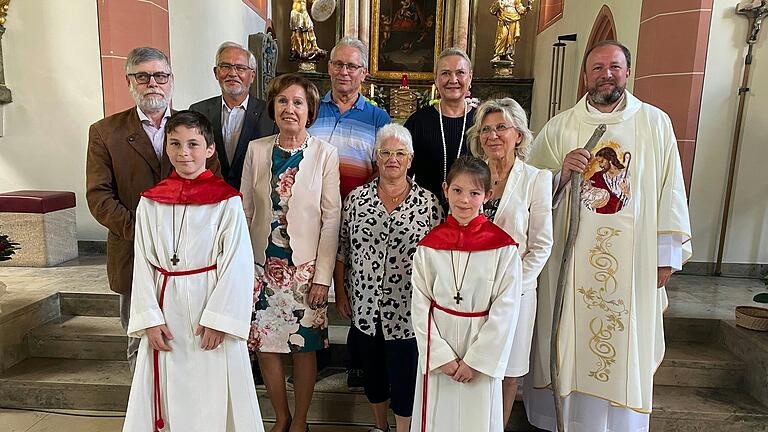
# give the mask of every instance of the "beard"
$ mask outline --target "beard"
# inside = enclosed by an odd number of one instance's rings
[[[228,96],[233,97],[238,97],[246,93],[250,89],[243,84],[245,83],[240,83],[239,86],[229,86],[221,85],[222,93]]]
[[[625,86],[620,86],[613,81],[599,81],[592,87],[588,88],[588,93],[592,102],[597,105],[611,105],[620,99],[625,90]],[[610,82],[614,84],[613,89],[604,91],[598,90],[599,86],[607,82]]]
[[[157,88],[147,89],[143,94],[131,83],[129,90],[137,106],[144,112],[155,112],[164,110],[170,105],[170,96],[165,94],[161,89]],[[168,94],[172,94],[173,87],[171,85],[168,90]],[[157,97],[154,95],[159,95],[163,97]]]

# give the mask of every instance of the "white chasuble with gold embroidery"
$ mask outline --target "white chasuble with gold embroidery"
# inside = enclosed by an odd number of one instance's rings
[[[607,400],[612,405],[646,413],[651,411],[653,375],[665,354],[662,315],[668,303],[664,287],[657,289],[657,240],[659,233],[679,234],[683,240],[683,260],[691,256],[689,219],[683,177],[674,133],[668,116],[657,108],[642,102],[626,91],[626,109],[609,114],[593,114],[588,111],[585,98],[547,123],[536,139],[528,162],[536,167],[559,171],[567,153],[586,144],[598,124],[605,123],[608,129],[595,148],[581,184],[580,225],[565,291],[564,308],[559,330],[560,389],[562,397],[577,392]],[[552,255],[540,278],[536,331],[532,353],[533,387],[540,388],[550,386],[549,346],[554,298],[568,228],[570,185],[566,186],[554,211],[554,246]]]

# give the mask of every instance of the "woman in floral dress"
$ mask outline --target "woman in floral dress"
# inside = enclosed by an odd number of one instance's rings
[[[249,347],[256,352],[270,399],[276,414],[276,422],[271,432],[305,432],[306,418],[314,387],[316,372],[315,351],[328,346],[327,296],[334,268],[340,220],[340,206],[338,155],[334,147],[308,134],[307,129],[315,120],[319,103],[318,90],[305,78],[296,74],[285,74],[270,82],[267,100],[268,112],[278,126],[280,134],[251,141],[245,161],[241,190],[255,257],[256,279],[254,291],[254,311]],[[296,403],[295,412],[291,415],[287,399],[282,353],[292,356]]]

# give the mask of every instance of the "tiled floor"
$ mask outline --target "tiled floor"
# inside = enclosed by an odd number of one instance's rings
[[[118,432],[122,431],[123,417],[90,417],[86,415],[72,415],[29,411],[0,409],[0,429],[4,432]],[[366,432],[369,427],[357,426],[315,425],[310,427],[313,432]],[[270,430],[272,423],[264,423],[265,432]]]
[[[57,267],[49,268],[26,268],[0,267],[0,278],[7,286],[7,292],[0,300],[0,320],[18,309],[58,291],[108,292],[103,256],[86,256]],[[733,319],[734,306],[754,304],[751,299],[756,293],[767,290],[760,280],[684,275],[675,275],[667,288],[670,302],[667,316]],[[28,411],[0,409],[0,429],[4,432],[106,432],[121,431],[123,418],[88,417]],[[314,432],[357,432],[368,431],[367,426],[312,426]],[[267,432],[271,425],[265,424]]]

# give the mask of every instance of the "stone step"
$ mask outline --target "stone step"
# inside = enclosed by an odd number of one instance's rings
[[[30,358],[9,369],[0,376],[0,406],[8,408],[76,409],[89,410],[124,411],[127,403],[128,391],[130,384],[130,372],[126,361],[85,360],[45,358]]]
[[[0,376],[0,406],[11,408],[97,410],[110,411],[125,411],[130,383],[130,373],[125,361],[105,361],[35,358],[21,363]],[[654,409],[651,419],[653,432],[668,431],[689,431],[748,432],[768,430],[768,409],[740,390],[666,386],[656,386],[654,390]],[[372,416],[364,394],[347,392],[343,374],[337,374],[324,379],[317,384],[309,414],[310,422],[341,424],[371,424]],[[274,413],[263,388],[257,390],[262,414],[266,421],[274,419]],[[293,402],[293,392],[289,390],[289,399]]]
[[[119,295],[115,293],[97,293],[75,292],[60,292],[61,315],[76,316],[118,317],[119,317]]]
[[[106,360],[120,360],[125,358],[125,347],[127,339],[117,317],[69,316],[63,317],[32,331],[28,337],[30,356],[37,357]],[[710,343],[680,341],[668,341],[665,359],[655,376],[655,382],[660,385],[735,388],[741,385],[744,363],[724,348]],[[330,325],[329,334],[332,345],[330,367],[344,367],[347,326]]]
[[[104,360],[125,360],[127,337],[120,324],[118,317],[78,316],[63,316],[31,331],[28,337],[29,354],[34,357]],[[331,345],[330,354],[330,366],[343,366],[345,362],[346,350],[346,338],[349,327],[340,325],[329,325],[329,337]]]
[[[697,342],[705,342],[713,340],[716,336],[720,325],[720,320],[703,318],[671,317],[664,317],[664,334],[666,342],[674,341]]]
[[[667,386],[656,386],[654,389],[653,412],[651,416],[651,430],[655,432],[660,431],[676,431],[691,432],[706,431],[729,432],[768,432],[768,408],[742,390]]]
[[[724,347],[714,342],[693,342],[673,340],[667,342],[665,358],[654,376],[654,384],[661,386],[705,387],[728,388],[732,389],[739,388],[743,383],[745,363]]]
[[[57,359],[47,358],[33,358],[23,362],[0,375],[0,406],[8,408],[65,409],[115,411],[125,411],[129,394],[131,377],[127,362],[121,361]],[[346,424],[370,424],[373,420],[366,397],[361,393],[347,392],[344,372],[326,378],[317,383],[308,419],[315,422]],[[262,416],[266,420],[274,420],[274,412],[263,387],[257,389]],[[293,391],[288,390],[289,402],[293,405]]]
[[[119,317],[119,295],[115,293],[94,293],[72,292],[59,292],[61,314],[71,316],[88,316],[111,317]],[[330,325],[350,326],[350,322],[340,317],[337,312],[335,307],[335,303],[330,302],[328,308],[328,317]]]
[[[30,356],[37,357],[106,360],[124,360],[126,356],[127,337],[120,324],[119,318],[115,317],[80,316],[63,316],[43,326],[31,331],[28,336],[28,343]]]

